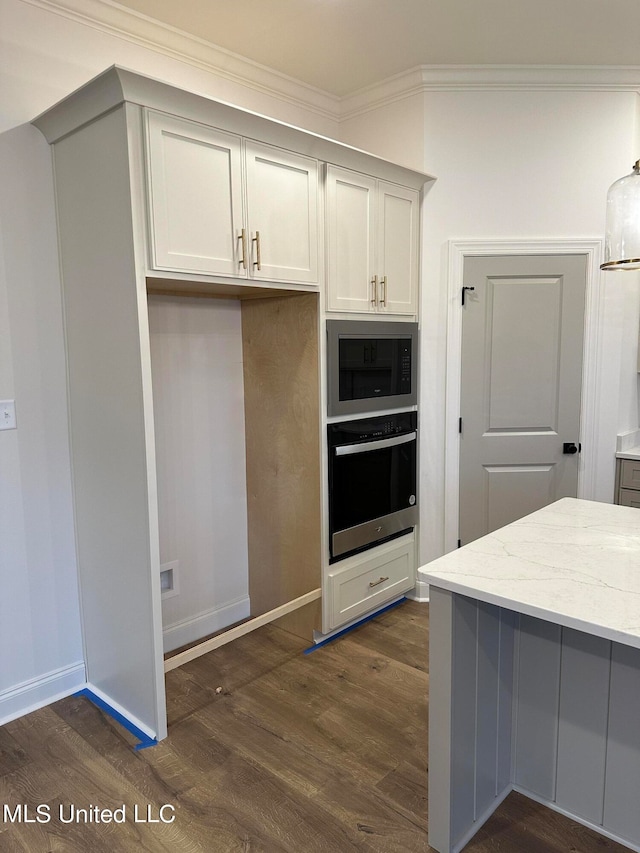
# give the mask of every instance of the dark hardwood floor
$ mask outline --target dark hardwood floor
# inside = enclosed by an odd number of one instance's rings
[[[133,736],[83,698],[70,697],[0,728],[0,853],[116,853],[120,851],[280,853],[427,853],[427,664],[428,606],[408,601],[307,656],[298,638],[269,625],[167,674],[169,737],[157,746],[135,753]],[[511,795],[465,850],[471,853],[622,853],[626,849],[518,795]],[[60,806],[64,820],[71,819],[71,805],[99,818],[98,810],[113,809],[124,823],[87,821],[62,823]],[[10,821],[20,803],[31,823]]]

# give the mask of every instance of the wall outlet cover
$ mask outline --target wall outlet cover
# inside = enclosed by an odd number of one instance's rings
[[[2,400],[0,403],[0,430],[16,429],[16,423],[15,400]]]
[[[179,595],[179,561],[173,561],[160,565],[161,592],[161,599],[173,597]]]

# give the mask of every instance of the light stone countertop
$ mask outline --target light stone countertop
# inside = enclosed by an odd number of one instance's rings
[[[616,458],[635,460],[640,460],[640,445],[636,445],[626,450],[616,452]]]
[[[640,509],[569,498],[564,498],[546,507],[421,567],[419,574],[434,586],[631,646],[640,648]]]

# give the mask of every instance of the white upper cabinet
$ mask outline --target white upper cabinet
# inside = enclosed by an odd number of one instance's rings
[[[241,138],[205,126],[163,115],[148,112],[148,184],[150,208],[151,265],[157,269],[236,276],[239,272],[239,254],[236,237],[243,228]]]
[[[419,195],[417,191],[329,165],[327,169],[326,193],[327,205],[327,309],[333,311],[376,312],[413,315],[417,313],[418,291]]]
[[[328,295],[327,306],[328,310],[347,311],[369,311],[374,309],[376,301],[376,287],[374,279],[375,257],[374,251],[376,179],[328,166],[326,188],[327,251],[328,255],[327,278]]]
[[[263,279],[318,283],[317,161],[261,143],[247,140],[245,144],[247,213],[246,217],[249,246],[249,267],[251,276]]]
[[[152,269],[275,281],[318,283],[317,164],[315,160],[193,122],[149,111],[147,115],[148,165],[147,174],[149,201],[151,263]]]
[[[390,313],[409,314],[417,314],[417,301],[419,274],[418,266],[419,224],[419,194],[413,190],[385,182],[378,182],[378,273],[380,277],[379,308]]]

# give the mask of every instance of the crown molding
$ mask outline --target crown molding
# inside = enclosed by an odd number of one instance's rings
[[[333,121],[343,121],[427,91],[530,90],[640,91],[640,66],[558,66],[484,65],[428,65],[418,66],[342,97],[337,96],[304,83],[289,76],[121,5],[113,0],[21,0],[26,3],[154,51]]]
[[[22,0],[22,2],[162,54],[251,89],[265,94],[334,121],[338,120],[340,99],[335,96],[202,39],[127,8],[111,0]]]
[[[567,66],[549,65],[543,66],[497,65],[427,65],[418,66],[346,96],[340,100],[340,119],[345,120],[405,98],[427,91],[507,91],[511,90],[532,91],[554,90],[559,91],[632,91],[640,94],[640,66]]]

